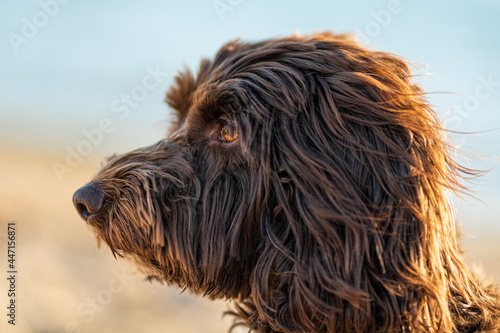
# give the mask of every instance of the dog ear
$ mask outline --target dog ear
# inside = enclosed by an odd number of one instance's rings
[[[202,85],[208,81],[209,76],[219,77],[224,75],[224,68],[225,61],[237,52],[241,53],[251,47],[249,44],[241,43],[238,39],[225,44],[218,52],[212,61],[206,58],[201,60],[196,77],[194,77],[191,71],[186,67],[175,76],[174,81],[166,95],[166,103],[176,112],[177,118],[177,123],[181,123],[187,115],[193,103],[194,92]],[[219,70],[219,73],[214,73],[215,70]]]
[[[177,113],[177,122],[180,123],[186,117],[189,110],[191,108],[193,95],[195,91],[205,79],[208,75],[211,69],[211,62],[207,59],[202,59],[196,78],[193,75],[190,70],[186,67],[175,76],[174,81],[166,95],[166,103]]]
[[[351,177],[343,173],[353,167],[346,164],[347,152],[332,147],[335,140],[329,138],[326,121],[313,117],[307,120],[296,118],[283,119],[281,134],[275,138],[275,147],[271,153],[276,164],[270,167],[276,171],[271,174],[269,181],[275,195],[261,220],[265,243],[253,276],[253,298],[259,319],[276,331],[322,331],[319,322],[332,327],[349,328],[345,331],[362,331],[356,324],[371,322],[369,304],[370,296],[364,285],[361,266],[365,259],[366,244],[360,230],[362,221],[357,217],[367,213],[365,207],[358,206],[353,198],[360,196],[356,188],[345,188],[336,179]],[[344,322],[345,308],[356,319]]]
[[[442,235],[453,231],[442,189],[456,185],[451,175],[456,174],[456,168],[445,154],[446,149],[440,133],[440,127],[432,112],[421,96],[420,88],[412,84],[407,66],[398,59],[381,52],[362,59],[353,72],[345,71],[319,77],[305,83],[310,94],[298,109],[278,99],[280,103],[295,112],[274,112],[272,136],[267,147],[268,176],[263,187],[272,195],[261,221],[263,237],[266,241],[252,277],[252,296],[260,324],[269,326],[276,331],[323,331],[326,326],[332,331],[370,331],[377,327],[382,331],[400,331],[402,327],[432,327],[440,325],[448,330],[450,321],[446,296],[448,287],[442,266],[441,248],[447,244]],[[371,58],[378,66],[364,62]],[[449,252],[458,251],[450,246]],[[408,305],[409,299],[416,301]]]

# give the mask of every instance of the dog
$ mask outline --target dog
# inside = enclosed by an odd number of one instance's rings
[[[474,276],[464,263],[447,194],[461,191],[460,178],[475,172],[455,162],[443,128],[406,62],[395,55],[366,49],[347,36],[327,32],[305,36],[294,36],[251,43],[235,40],[224,45],[212,60],[202,59],[196,77],[188,70],[180,71],[165,98],[176,118],[165,140],[110,159],[90,183],[75,192],[73,200],[78,212],[114,255],[129,260],[146,276],[210,297],[234,300],[235,325],[242,324],[257,332],[500,332],[500,303],[497,288]]]

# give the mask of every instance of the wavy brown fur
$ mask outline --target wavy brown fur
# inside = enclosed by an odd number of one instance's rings
[[[326,33],[305,37],[294,36],[255,43],[231,42],[222,47],[213,60],[203,60],[196,78],[187,70],[179,74],[167,95],[167,103],[176,111],[177,119],[168,138],[154,145],[111,159],[95,178],[95,182],[105,196],[104,207],[88,219],[96,233],[116,254],[131,259],[147,275],[211,297],[236,300],[238,321],[259,332],[500,332],[500,306],[496,289],[479,282],[465,265],[457,241],[455,223],[446,197],[447,192],[460,190],[459,179],[474,172],[458,165],[451,156],[439,121],[427,102],[420,87],[413,82],[409,66],[401,59],[388,53],[369,51],[343,35]],[[230,123],[238,129],[239,139],[231,144],[218,140],[220,127]]]

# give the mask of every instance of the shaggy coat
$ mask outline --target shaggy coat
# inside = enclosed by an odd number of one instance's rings
[[[296,36],[253,43],[234,41],[224,45],[212,60],[203,59],[195,77],[186,69],[177,76],[165,99],[177,117],[166,140],[110,159],[83,193],[75,194],[75,205],[100,240],[104,241],[116,255],[131,260],[145,275],[207,296],[235,300],[236,325],[243,324],[259,332],[500,332],[500,307],[496,289],[479,282],[466,267],[457,242],[455,223],[446,194],[460,190],[461,177],[475,173],[455,163],[442,128],[421,89],[413,80],[410,70],[404,60],[391,54],[367,50],[346,36],[327,33],[303,37]]]

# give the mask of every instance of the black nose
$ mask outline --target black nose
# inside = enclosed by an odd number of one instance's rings
[[[102,207],[104,199],[103,195],[98,185],[93,182],[91,182],[76,191],[73,196],[73,202],[78,213],[86,220],[91,215],[99,212]]]

